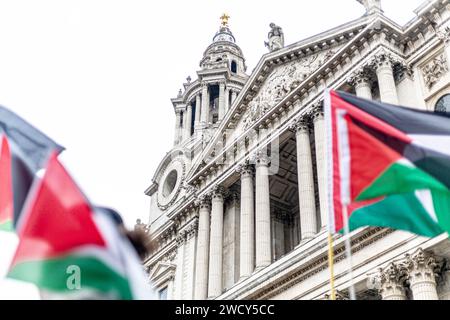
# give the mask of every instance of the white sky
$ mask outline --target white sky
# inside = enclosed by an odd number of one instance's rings
[[[224,11],[231,15],[230,26],[246,57],[249,74],[266,51],[264,45],[271,21],[283,27],[286,45],[360,17],[365,9],[354,0],[244,0],[49,0],[0,0],[0,104],[13,110],[68,149],[60,157],[92,202],[118,209],[131,228],[138,217],[144,221],[148,220],[149,198],[142,193],[150,185],[153,174],[163,156],[172,147],[174,131],[174,115],[170,99],[175,96],[188,75],[195,79],[202,53],[210,43],[219,26],[219,18]],[[383,7],[387,15],[403,25],[415,15],[411,12],[421,4],[421,0],[383,0]],[[32,286],[10,281],[0,281],[0,299],[17,298],[33,299],[37,297],[36,291]],[[12,248],[14,241],[0,238],[0,277],[7,267],[5,246]]]

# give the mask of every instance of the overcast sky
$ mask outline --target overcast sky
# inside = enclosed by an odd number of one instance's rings
[[[164,0],[0,0],[0,104],[13,110],[67,148],[60,158],[92,202],[118,209],[131,228],[137,218],[148,221],[149,199],[143,192],[151,183],[151,178],[160,161],[173,145],[174,115],[170,99],[176,95],[188,75],[195,79],[203,52],[210,43],[219,26],[219,18],[224,11],[231,16],[230,27],[245,55],[249,74],[266,51],[264,45],[271,21],[283,27],[287,45],[359,17],[364,13],[363,7],[354,0],[257,0]],[[413,10],[421,4],[422,0],[383,0],[385,14],[402,25],[414,17]],[[0,281],[0,298],[36,298],[36,292],[32,287],[11,281],[5,282]],[[0,277],[6,266],[5,261],[0,261]],[[0,260],[3,250],[5,241],[0,238]]]

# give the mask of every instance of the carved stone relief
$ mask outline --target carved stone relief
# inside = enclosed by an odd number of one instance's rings
[[[432,89],[435,84],[439,82],[442,77],[449,71],[447,60],[443,53],[436,57],[426,65],[422,67],[422,73],[425,84],[428,89]]]
[[[278,103],[297,87],[310,75],[334,55],[336,51],[330,50],[328,51],[319,53],[306,57],[302,59],[287,63],[277,68],[270,74],[257,95],[248,105],[247,111],[244,115],[244,129],[248,128],[256,121],[260,118],[270,109]]]

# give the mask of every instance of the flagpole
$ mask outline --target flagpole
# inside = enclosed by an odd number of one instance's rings
[[[350,300],[356,300],[355,287],[354,289],[353,280],[354,280],[353,273],[353,265],[351,249],[351,243],[349,234],[350,234],[349,228],[348,209],[347,205],[343,204],[342,208],[344,220],[344,228],[345,244],[346,258],[347,256],[349,266],[348,267],[348,271],[350,278],[350,283],[349,292]]]
[[[334,281],[334,252],[333,241],[333,237],[331,232],[328,232],[328,261],[330,273],[330,292],[331,300],[336,300],[335,286]]]

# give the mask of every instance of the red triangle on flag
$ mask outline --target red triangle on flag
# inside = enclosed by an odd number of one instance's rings
[[[31,191],[30,200],[24,207],[24,215],[18,230],[20,241],[11,267],[20,262],[52,258],[63,255],[82,246],[90,245],[106,247],[105,242],[95,224],[92,209],[87,200],[66,170],[60,163],[55,152],[50,158],[44,176],[33,191]]]
[[[8,141],[5,135],[2,135],[1,141],[0,160],[0,230],[4,227],[6,231],[7,225],[12,227],[13,215],[13,199],[12,184],[11,161],[11,157],[9,145]]]

